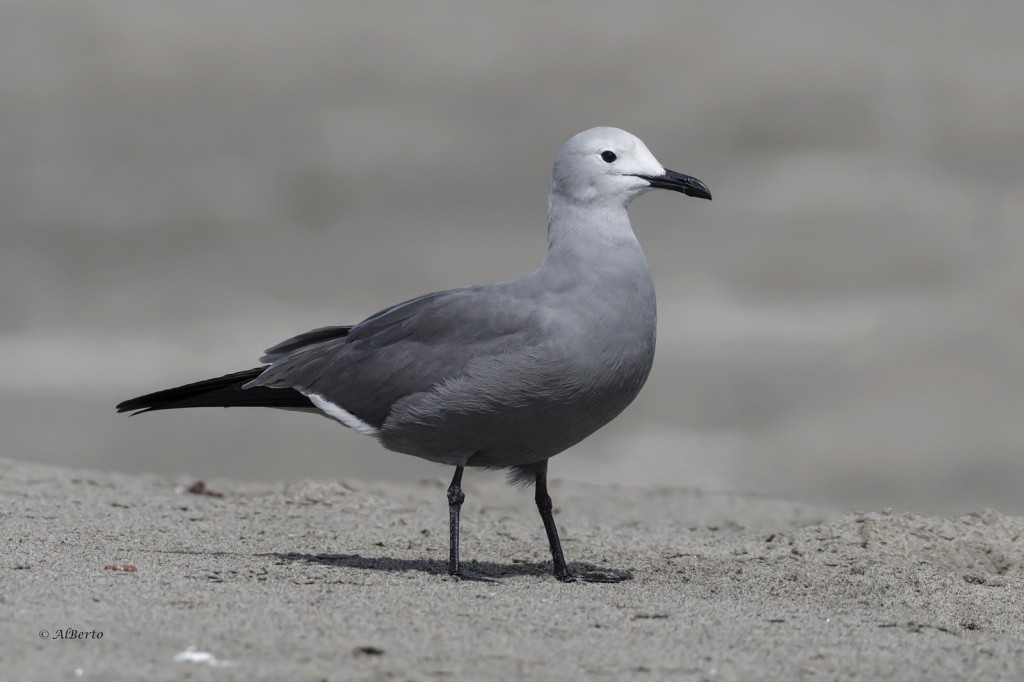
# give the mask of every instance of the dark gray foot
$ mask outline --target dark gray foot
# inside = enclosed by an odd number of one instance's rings
[[[590,572],[582,574],[567,574],[563,576],[555,576],[560,581],[566,583],[582,582],[589,583],[600,583],[613,584],[623,582],[626,578],[618,575],[601,572]]]
[[[461,570],[459,573],[449,574],[449,577],[458,581],[490,583],[497,584],[502,582],[497,579],[481,575],[469,573]]]

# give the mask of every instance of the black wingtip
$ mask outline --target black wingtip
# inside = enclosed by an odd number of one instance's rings
[[[219,377],[159,391],[123,401],[115,406],[117,413],[131,412],[130,416],[152,411],[193,407],[227,406],[276,406],[280,403],[290,406],[296,405],[303,406],[309,402],[301,394],[291,395],[289,391],[276,391],[272,394],[268,394],[264,391],[246,391],[243,386],[260,375],[267,368],[259,367]]]
[[[152,411],[152,407],[143,408],[129,404],[133,401],[127,401],[117,405],[115,408],[118,414],[128,412],[130,412],[129,417],[135,416],[141,414]]]

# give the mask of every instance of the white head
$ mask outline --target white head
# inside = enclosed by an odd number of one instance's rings
[[[664,188],[682,192],[688,195],[711,199],[710,191],[700,180],[664,168],[639,138],[621,129],[609,127],[596,127],[573,136],[565,144],[556,158],[552,175],[551,194],[575,204],[617,204],[625,208],[636,197],[654,188]]]

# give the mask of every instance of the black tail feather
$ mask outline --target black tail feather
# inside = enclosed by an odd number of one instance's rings
[[[259,386],[247,389],[241,387],[258,376],[265,370],[265,366],[160,391],[124,401],[116,406],[118,412],[131,412],[138,414],[151,411],[198,407],[222,407],[251,406],[298,409],[315,407],[307,397],[295,390],[286,388],[271,388]]]

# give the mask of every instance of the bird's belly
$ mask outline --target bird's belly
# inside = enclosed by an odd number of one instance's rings
[[[645,382],[653,359],[653,333],[650,340],[641,339],[613,354],[603,353],[605,361],[599,364],[580,362],[581,355],[563,354],[557,363],[533,363],[520,359],[516,372],[506,367],[461,378],[404,401],[389,416],[380,434],[380,442],[389,449],[443,463],[488,467],[503,467],[529,464],[545,460],[579,442],[612,420],[633,401]],[[490,376],[502,378],[500,382],[487,380]]]

